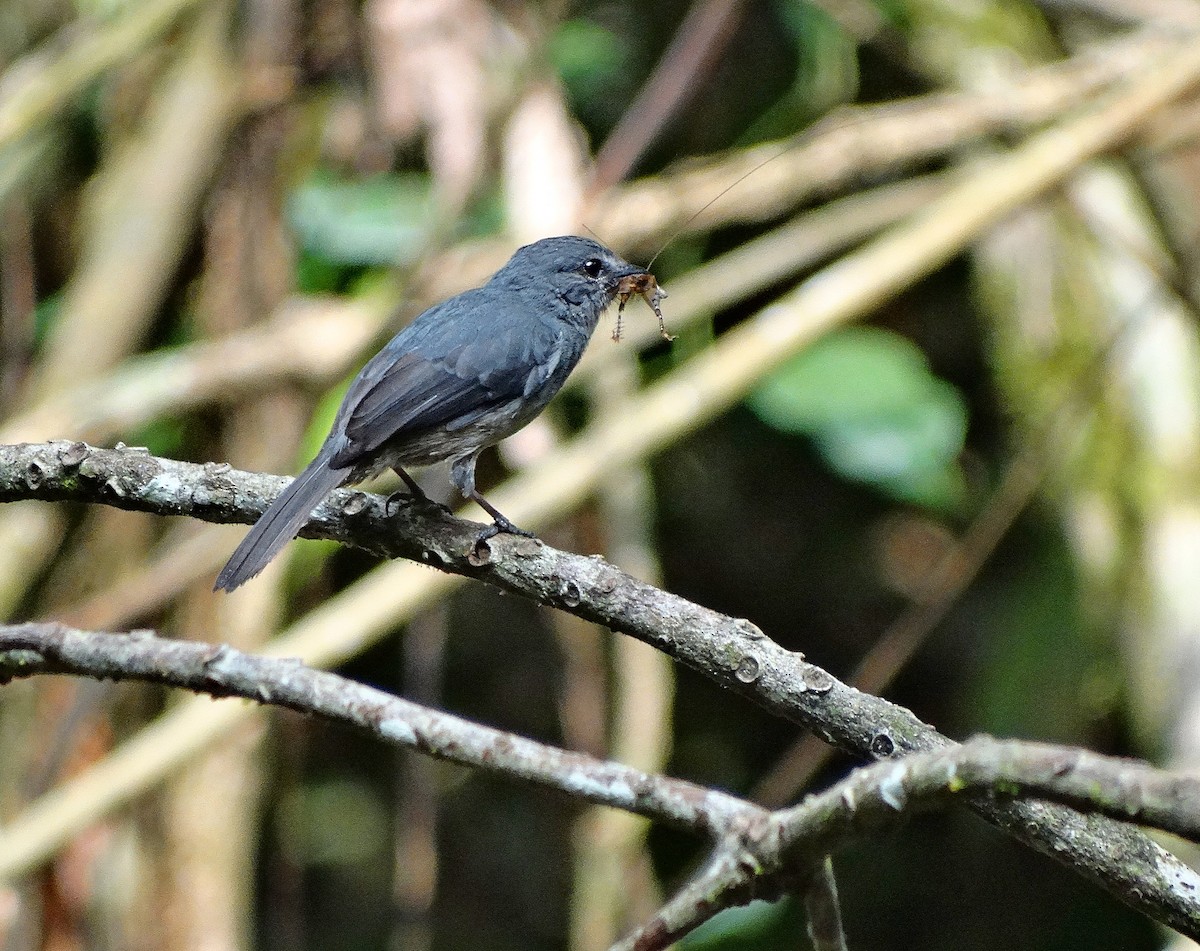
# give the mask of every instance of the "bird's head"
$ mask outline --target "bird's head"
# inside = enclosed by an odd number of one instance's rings
[[[585,237],[563,236],[543,239],[518,249],[489,282],[563,305],[561,318],[573,324],[583,324],[590,334],[601,313],[627,285],[628,278],[646,275],[645,269],[632,265],[598,242]]]

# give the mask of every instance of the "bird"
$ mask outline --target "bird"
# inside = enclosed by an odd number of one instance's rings
[[[657,310],[657,299],[646,296],[643,288],[656,286],[647,271],[632,265],[595,240],[577,236],[550,237],[523,246],[484,284],[426,309],[371,358],[350,384],[329,432],[316,456],[267,508],[218,574],[213,590],[233,591],[262,571],[306,523],[313,510],[338,486],[357,483],[392,468],[417,502],[427,498],[405,468],[450,460],[450,479],[464,497],[478,503],[494,520],[478,534],[476,545],[501,532],[532,536],[512,523],[476,490],[475,467],[480,452],[521,429],[544,409],[578,363],[603,311],[619,296],[623,303],[634,287]]]

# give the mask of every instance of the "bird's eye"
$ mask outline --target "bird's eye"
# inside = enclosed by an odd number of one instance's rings
[[[603,269],[602,261],[595,259],[588,259],[582,265],[581,269],[584,274],[591,278],[598,278]]]

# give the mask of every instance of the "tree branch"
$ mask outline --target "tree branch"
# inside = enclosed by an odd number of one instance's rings
[[[718,848],[703,871],[622,947],[662,948],[724,908],[757,895],[778,894],[797,881],[802,884],[812,920],[827,948],[844,947],[829,856],[854,841],[905,821],[914,814],[965,800],[975,805],[984,797],[1000,803],[1021,795],[1048,798],[1119,819],[1133,820],[1200,841],[1200,778],[1157,770],[1148,765],[1051,745],[978,738],[959,746],[862,767],[829,789],[792,808],[771,812],[717,791],[556,748],[425,707],[292,660],[249,655],[226,646],[161,639],[146,630],[123,635],[81,631],[50,623],[0,626],[0,679],[59,673],[106,679],[137,679],[224,697],[234,696],[314,714],[365,730],[382,740],[440,758],[521,779],[603,805],[638,813],[716,840]]]
[[[706,836],[725,835],[734,826],[763,824],[767,811],[724,793],[547,745],[437,711],[328,672],[312,669],[295,660],[251,655],[227,646],[160,638],[148,630],[123,635],[81,631],[51,622],[0,626],[0,681],[40,674],[70,674],[102,679],[147,681],[220,697],[237,697],[307,713],[362,729],[382,740],[441,759],[504,774],[596,803],[644,815]]]
[[[1137,822],[1200,841],[1200,777],[1155,769],[1146,764],[1053,745],[978,737],[957,746],[862,767],[828,789],[791,808],[771,812],[766,826],[758,826],[754,837],[727,835],[703,870],[664,905],[657,915],[617,947],[641,951],[666,947],[723,909],[751,898],[779,894],[797,881],[809,907],[810,927],[820,925],[827,946],[835,947],[841,933],[831,869],[823,871],[828,857],[856,841],[905,823],[915,815],[964,800],[979,812],[981,803],[1017,805],[1015,797],[1030,796],[1076,806],[1098,814],[1087,817],[1112,829],[1132,830],[1106,822],[1101,816]],[[1185,894],[1194,891],[1194,881],[1178,883]],[[1027,802],[1026,806],[1051,810],[1045,803]],[[796,870],[811,869],[805,878]]]
[[[947,749],[951,742],[906,709],[854,690],[770,639],[750,621],[728,617],[633,578],[597,556],[586,557],[558,551],[535,540],[500,536],[478,555],[474,552],[475,526],[435,511],[415,510],[384,517],[382,497],[342,489],[319,507],[303,534],[350,543],[382,555],[408,557],[454,573],[482,580],[643,640],[769,710],[806,727],[849,753],[874,758]],[[122,508],[222,522],[255,521],[284,482],[281,478],[156,458],[142,451],[93,449],[81,443],[53,443],[0,447],[0,501],[26,499],[94,501]],[[1192,937],[1200,937],[1200,877],[1136,830],[1059,806],[995,798],[969,791],[968,802],[979,813],[1020,840],[1064,862],[1142,912]]]

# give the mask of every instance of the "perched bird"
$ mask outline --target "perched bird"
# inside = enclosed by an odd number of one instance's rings
[[[495,520],[480,536],[481,541],[500,532],[524,534],[475,490],[475,468],[480,452],[522,428],[544,409],[578,362],[603,310],[615,300],[654,286],[653,278],[592,239],[565,235],[522,246],[484,286],[464,292],[426,310],[370,360],[350,385],[329,433],[316,457],[267,509],[230,558],[216,580],[215,589],[233,590],[260,572],[299,531],[317,505],[335,488],[393,468],[418,500],[425,495],[404,468],[451,459],[451,480],[464,496],[479,503]],[[646,298],[655,309],[658,296]]]

